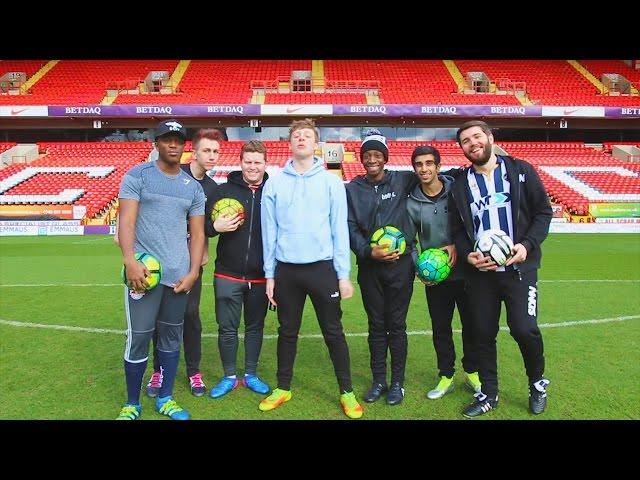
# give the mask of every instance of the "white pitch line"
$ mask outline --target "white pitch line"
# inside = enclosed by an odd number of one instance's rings
[[[83,241],[77,241],[71,242],[71,244],[82,245],[88,243],[93,243],[93,242],[109,240],[112,243],[113,239],[109,237],[97,237],[99,238],[87,239]]]
[[[636,283],[640,282],[640,279],[559,279],[555,280],[538,280],[538,283]],[[417,278],[413,283],[422,283]]]
[[[60,325],[41,324],[37,323],[13,321],[9,320],[0,319],[0,324],[18,327],[37,328],[57,330],[73,331],[95,333],[101,333],[124,334],[125,330],[108,329],[84,327]]]
[[[539,283],[627,283],[640,282],[640,279],[572,279],[559,279],[557,280],[538,280]]]
[[[125,335],[125,330],[58,325],[51,325],[27,322],[23,322],[0,319],[0,324],[18,327],[35,328],[70,331],[93,333],[110,334],[116,334]],[[639,319],[640,315],[625,316],[597,319],[538,324],[539,328],[552,328],[604,323],[619,322]],[[407,335],[411,336],[428,335],[432,335],[432,330],[419,330],[417,331],[408,331]],[[365,332],[356,332],[352,333],[344,333],[348,337],[365,337],[369,334]],[[298,337],[305,339],[310,338],[317,339],[322,338],[322,334],[303,334]],[[203,333],[201,337],[210,338],[217,338],[218,334]],[[277,339],[277,335],[266,334],[263,339]],[[501,326],[500,331],[509,331],[509,327]],[[454,329],[453,332],[457,333],[461,333],[461,329]],[[244,337],[244,334],[239,334],[240,339]]]
[[[50,283],[52,284],[0,284],[0,288],[39,287],[37,288],[46,287],[122,287],[123,283],[92,283],[56,284]],[[539,280],[538,283],[640,283],[640,279],[559,279],[557,280]],[[203,283],[203,287],[210,287],[211,283]],[[414,282],[421,283],[418,279]]]

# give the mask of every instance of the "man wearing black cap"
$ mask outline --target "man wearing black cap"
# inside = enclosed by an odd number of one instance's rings
[[[205,198],[201,185],[179,167],[186,140],[186,129],[177,119],[163,120],[156,129],[155,136],[158,160],[133,166],[124,176],[119,193],[120,215],[119,241],[126,269],[125,306],[127,325],[127,337],[124,355],[124,366],[128,398],[117,419],[134,421],[141,415],[140,392],[142,380],[147,364],[150,339],[157,328],[158,356],[164,379],[156,401],[156,411],[175,420],[187,420],[191,416],[175,402],[172,396],[182,338],[183,322],[188,293],[198,278],[205,243],[204,226]],[[135,253],[147,252],[158,259],[162,268],[161,284],[147,291],[146,277],[149,273],[145,266],[135,258]],[[186,240],[188,230],[191,241],[187,244]]]
[[[385,137],[376,129],[369,131],[361,145],[360,157],[367,174],[358,176],[347,185],[348,221],[351,250],[355,253],[358,265],[358,282],[361,288],[362,299],[368,317],[370,364],[373,376],[372,386],[364,397],[364,401],[371,403],[388,391],[387,400],[388,405],[396,405],[402,402],[404,395],[404,376],[407,354],[406,318],[412,293],[415,270],[412,259],[413,235],[408,235],[412,230],[406,210],[407,195],[419,181],[412,171],[392,171],[384,169],[389,153]],[[406,235],[407,247],[404,253],[377,245],[370,246],[371,236],[377,229],[392,224]],[[391,385],[388,389],[386,377],[386,365],[387,349],[391,356]]]
[[[208,176],[207,172],[213,168],[220,155],[220,142],[226,135],[218,128],[204,128],[197,131],[192,140],[193,157],[190,163],[181,165],[182,170],[196,180],[202,187],[205,194],[205,231],[207,238],[218,234],[211,220],[211,213],[218,189],[216,182]],[[183,346],[187,377],[192,394],[197,397],[203,396],[206,391],[206,387],[200,370],[202,325],[199,312],[201,295],[203,267],[208,263],[209,255],[209,244],[207,239],[198,278],[190,292],[186,308],[183,327]],[[157,396],[163,383],[163,374],[160,368],[157,352],[157,331],[153,338],[154,351],[153,360],[154,371],[147,385],[147,395],[152,398]]]

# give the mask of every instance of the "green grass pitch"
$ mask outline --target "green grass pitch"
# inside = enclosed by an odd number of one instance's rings
[[[120,279],[121,254],[109,236],[0,238],[0,419],[114,419],[126,397],[122,361],[125,322]],[[545,344],[546,374],[550,381],[548,411],[535,419],[639,419],[640,377],[640,235],[554,234],[543,243],[543,267],[539,273],[539,319]],[[260,412],[257,407],[262,397],[243,387],[216,401],[207,395],[198,399],[190,395],[181,357],[174,398],[197,419],[312,419],[347,420],[340,408],[336,379],[310,303],[306,305],[292,387],[293,400],[271,412]],[[364,420],[439,419],[462,419],[461,410],[473,397],[464,386],[460,363],[461,342],[459,318],[454,319],[457,360],[456,390],[439,400],[428,400],[424,394],[437,383],[437,370],[423,286],[416,282],[408,319],[409,344],[404,403],[391,408],[382,401],[365,406]],[[503,329],[498,336],[500,403],[497,409],[481,419],[534,419],[527,411],[527,382],[521,356],[514,340]],[[343,302],[343,320],[351,355],[354,390],[360,399],[371,382],[367,341],[367,322],[357,285],[354,297]],[[208,389],[222,375],[213,313],[212,262],[206,267],[201,306],[203,325],[203,357],[201,366]],[[258,373],[275,388],[277,318],[269,311],[265,325],[265,337]],[[142,395],[143,419],[164,419],[154,411],[153,401]],[[243,366],[242,343],[237,364]],[[503,308],[502,328],[506,325]]]

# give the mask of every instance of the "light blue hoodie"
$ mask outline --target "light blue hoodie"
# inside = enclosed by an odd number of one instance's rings
[[[289,159],[280,174],[269,178],[263,188],[261,208],[261,219],[265,278],[274,278],[274,272],[277,261],[296,264],[305,264],[332,259],[338,279],[348,279],[350,271],[350,255],[346,193],[345,187],[339,178],[325,170],[324,163],[321,159],[314,157],[314,165],[302,175],[296,172],[293,166],[293,160]]]

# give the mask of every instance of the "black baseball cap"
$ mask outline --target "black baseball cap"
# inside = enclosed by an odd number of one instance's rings
[[[170,133],[174,133],[180,136],[185,140],[187,139],[187,132],[186,128],[180,122],[175,119],[169,119],[163,121],[159,123],[155,130],[154,139],[158,140],[157,139],[162,136]]]

